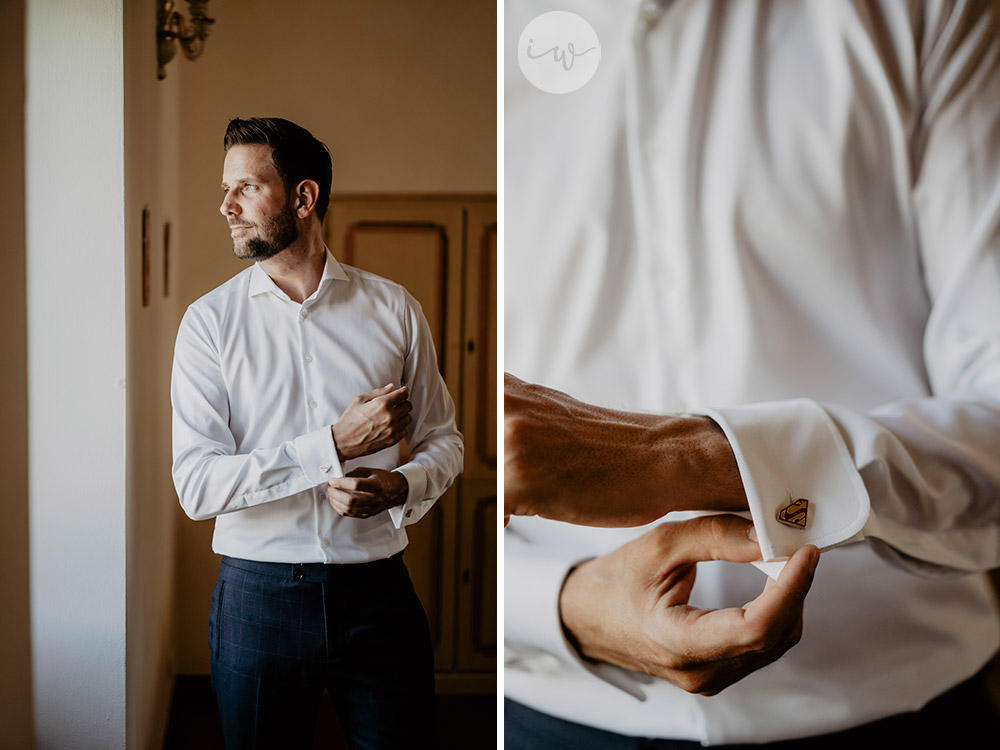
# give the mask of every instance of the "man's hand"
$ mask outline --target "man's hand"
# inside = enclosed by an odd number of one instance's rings
[[[801,547],[788,561],[777,581],[768,579],[761,596],[740,608],[701,611],[688,605],[698,561],[708,559],[747,562],[760,558],[759,546],[748,538],[749,523],[738,516],[716,515],[679,523],[665,523],[609,554],[581,564],[568,575],[560,596],[560,612],[565,632],[582,656],[665,679],[686,691],[712,696],[754,671],[778,659],[801,638],[804,599],[810,587],[820,554],[814,546]]]
[[[403,504],[407,499],[408,484],[403,474],[376,468],[356,468],[343,477],[334,478],[327,483],[327,498],[331,505],[340,515],[356,518],[367,518],[395,506]]]
[[[341,461],[371,454],[395,444],[403,438],[407,427],[411,421],[410,412],[412,407],[408,400],[409,390],[406,386],[393,390],[392,383],[355,397],[344,412],[339,421],[332,426],[333,439],[337,450],[338,457]]]
[[[527,383],[505,373],[504,427],[505,431],[504,515],[532,515],[584,525],[617,527],[643,525],[676,510],[713,510],[734,511],[747,509],[747,501],[731,447],[721,428],[708,417],[648,415],[608,409],[580,402],[559,391]]]

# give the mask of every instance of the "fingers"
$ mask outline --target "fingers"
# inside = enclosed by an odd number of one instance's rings
[[[328,481],[326,491],[327,498],[332,508],[341,515],[356,518],[368,518],[396,505],[405,503],[408,490],[408,483],[402,474],[372,467],[358,467],[350,472],[348,476],[334,478]]]
[[[381,396],[384,396],[391,393],[394,385],[390,383],[362,394],[355,398],[355,401],[361,403],[365,403]]]
[[[371,479],[371,470],[366,468],[360,468],[352,471],[347,476],[334,478],[328,481],[326,493],[328,501],[333,509],[342,516],[364,518],[371,514],[369,510],[377,505],[377,498],[370,489]]]
[[[783,568],[777,580],[768,579],[762,594],[746,606],[747,619],[779,623],[790,622],[801,614],[805,598],[811,586],[820,555],[819,550],[814,546],[808,545],[796,551]]]
[[[798,550],[789,560],[776,582],[769,578],[762,594],[743,608],[704,612],[700,622],[698,645],[707,654],[726,655],[729,659],[748,654],[763,665],[775,660],[797,643],[801,635],[804,602],[811,585],[820,553],[816,547],[809,545]]]
[[[735,515],[721,514],[696,518],[685,522],[664,524],[660,526],[657,541],[674,564],[688,564],[701,561],[720,560],[735,562],[750,562],[761,558],[759,545],[749,537],[749,533],[753,526],[750,521]]]
[[[387,406],[391,407],[400,404],[404,402],[408,403],[408,398],[410,392],[408,386],[402,386],[396,390],[392,390],[392,385],[385,386],[390,390],[385,390],[377,396],[382,399]]]
[[[379,476],[384,470],[365,467],[360,467],[352,470],[344,476],[331,479],[327,483],[329,489],[357,496],[363,494],[378,494],[382,487]]]
[[[328,492],[328,499],[332,508],[339,514],[343,516],[358,518],[366,518],[381,510],[377,498],[369,493],[342,493],[338,491]]]
[[[687,606],[670,608],[670,621],[679,627],[676,640],[672,643],[675,659],[669,663],[672,682],[685,690],[706,695],[714,695],[748,674],[775,661],[795,645],[801,639],[805,597],[811,585],[819,552],[814,546],[800,548],[789,560],[778,581],[768,580],[761,595],[741,609],[699,610]]]
[[[331,479],[327,482],[328,487],[345,492],[353,492],[368,491],[374,478],[374,470],[362,467],[353,470],[349,472],[344,476]]]

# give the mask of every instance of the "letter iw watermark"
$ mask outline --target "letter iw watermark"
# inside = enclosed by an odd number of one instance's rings
[[[582,87],[593,77],[599,65],[601,53],[600,44],[596,33],[587,21],[574,13],[563,11],[554,11],[539,15],[527,24],[518,41],[518,63],[527,80],[541,90],[550,93],[569,93]]]

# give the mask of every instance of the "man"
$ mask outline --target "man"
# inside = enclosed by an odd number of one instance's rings
[[[454,424],[454,408],[438,370],[432,339],[418,303],[400,285],[339,263],[324,247],[321,228],[330,193],[333,169],[327,148],[302,127],[276,117],[232,120],[226,130],[221,212],[230,226],[236,256],[256,263],[188,307],[178,333],[172,379],[174,479],[183,509],[193,519],[216,518],[212,550],[224,556],[210,607],[212,677],[228,747],[310,747],[315,715],[324,686],[329,689],[353,748],[433,747],[435,743],[433,658],[426,619],[400,557],[407,540],[405,526],[418,521],[461,471],[463,444]],[[402,461],[399,443],[405,436],[410,454]]]
[[[846,747],[858,740],[923,746],[997,729],[989,703],[972,679],[998,648],[997,612],[984,575],[957,575],[1000,565],[1000,13],[996,3],[698,1],[578,2],[560,5],[587,20],[600,40],[600,64],[589,83],[569,94],[551,95],[532,87],[513,54],[528,23],[548,7],[510,0],[505,133],[505,368],[515,375],[506,382],[505,507],[511,518],[505,541],[506,735],[508,747],[653,748],[791,741],[802,747]],[[534,49],[594,47],[571,37],[548,41],[533,30]],[[753,522],[734,516],[694,517],[674,511],[743,511]],[[775,581],[744,563],[764,558]]]

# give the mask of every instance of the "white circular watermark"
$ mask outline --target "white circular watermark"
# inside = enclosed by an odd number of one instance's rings
[[[572,92],[584,86],[594,75],[600,62],[601,50],[597,34],[587,21],[573,13],[565,11],[553,11],[539,15],[527,24],[518,41],[518,61],[522,72],[530,83],[545,92],[559,94]]]

